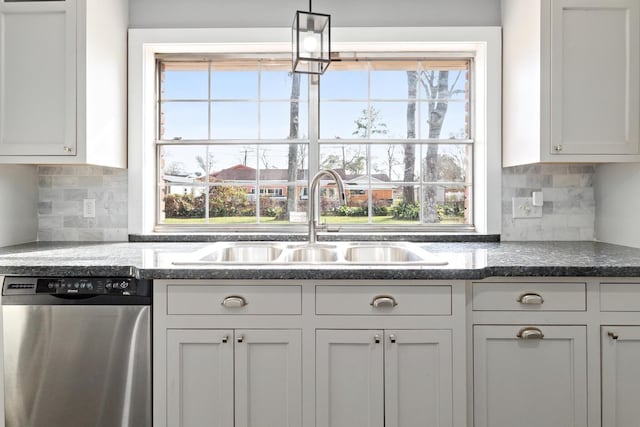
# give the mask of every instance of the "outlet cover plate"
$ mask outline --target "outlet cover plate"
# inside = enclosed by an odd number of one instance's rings
[[[514,219],[525,218],[538,218],[542,217],[542,206],[533,206],[533,199],[530,197],[513,197],[512,200],[512,210]]]
[[[95,199],[84,199],[83,202],[83,217],[86,218],[95,218],[96,213],[95,210],[96,210],[95,205]]]

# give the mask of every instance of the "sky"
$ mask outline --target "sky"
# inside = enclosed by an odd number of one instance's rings
[[[164,139],[180,138],[184,140],[195,139],[281,139],[285,142],[289,132],[291,76],[287,70],[263,71],[213,71],[209,80],[208,70],[178,71],[165,70],[161,107],[164,114]],[[378,112],[379,122],[385,124],[388,133],[375,135],[380,138],[406,138],[407,76],[406,71],[370,71],[370,78],[365,71],[334,71],[330,69],[320,79],[321,117],[320,136],[324,139],[349,140],[343,142],[356,143],[363,140],[353,134],[357,127],[355,123],[362,115],[370,100],[372,109]],[[249,144],[216,146],[208,148],[213,156],[213,169],[218,170],[246,162],[248,166],[287,168],[288,143],[282,143],[259,148]],[[465,93],[457,93],[452,96],[441,134],[441,139],[459,135],[465,126]],[[199,155],[206,159],[206,148],[190,146],[176,147],[172,146],[165,149],[167,163],[176,162],[188,173],[202,171],[195,159]],[[307,138],[308,102],[308,77],[301,74],[300,137]],[[427,101],[419,101],[418,131],[427,137]],[[386,144],[375,148],[378,159],[374,159],[376,169],[386,170]],[[463,71],[453,90],[464,92],[467,73]],[[321,156],[336,152],[339,147],[333,145],[322,151]],[[420,100],[428,98],[422,86],[418,96]],[[459,71],[452,71],[449,78],[452,83]],[[209,108],[211,116],[211,129],[209,129]],[[209,82],[211,87],[211,98],[209,103]],[[400,156],[402,150],[395,150]]]

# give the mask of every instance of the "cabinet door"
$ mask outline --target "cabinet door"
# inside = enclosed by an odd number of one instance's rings
[[[397,331],[385,331],[385,427],[452,427],[452,353],[451,330],[399,330]]]
[[[384,427],[383,365],[383,354],[382,331],[370,330],[316,330],[316,427]]]
[[[76,0],[59,0],[61,1],[0,2],[0,90],[0,155],[76,155]]]
[[[545,335],[542,339],[532,339],[537,334],[529,326],[474,326],[474,427],[535,427],[546,426],[583,427],[587,425],[586,326],[540,326],[539,330]],[[518,338],[522,330],[532,331],[531,339]]]
[[[640,103],[640,3],[636,0],[552,0],[551,5],[552,9],[551,36],[551,88],[552,94],[551,117],[551,154],[638,154]]]
[[[235,348],[236,355],[235,374],[236,378],[235,387],[235,427],[300,427],[302,423],[302,393],[301,330],[237,330],[235,334],[236,339]]]
[[[640,326],[606,326],[601,328],[602,362],[602,411],[603,427],[636,427],[640,418],[640,408],[638,396],[640,396],[640,368],[638,364],[640,360]]]
[[[233,395],[233,330],[167,330],[167,426],[176,427],[234,427]]]

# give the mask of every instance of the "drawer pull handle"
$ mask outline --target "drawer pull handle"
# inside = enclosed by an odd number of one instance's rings
[[[544,334],[543,333],[539,328],[533,327],[527,327],[523,328],[518,332],[517,337],[518,338],[525,340],[539,340],[544,338]]]
[[[222,341],[222,343],[227,343],[228,341],[228,337],[229,339],[228,335],[224,335],[226,336],[223,336]]]
[[[396,338],[395,334],[390,334],[389,337],[391,343],[396,343],[397,337]]]
[[[227,308],[240,308],[245,306],[248,304],[247,302],[243,297],[239,296],[229,296],[223,299],[222,305]]]
[[[370,303],[374,308],[393,307],[397,306],[398,304],[394,297],[387,295],[379,295],[375,297],[374,297],[371,303]]]
[[[533,305],[541,305],[545,302],[542,296],[538,294],[534,293],[527,293],[520,295],[520,296],[517,301],[522,304]]]
[[[243,343],[245,338],[244,335],[240,335],[237,339],[238,344],[239,343]]]
[[[377,335],[377,333],[374,337],[374,342],[377,344],[379,344],[381,341],[380,335]]]
[[[611,339],[616,340],[619,338],[619,335],[614,332],[610,331],[609,330],[608,335]]]

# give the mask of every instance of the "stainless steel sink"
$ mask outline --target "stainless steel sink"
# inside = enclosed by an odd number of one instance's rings
[[[319,263],[334,262],[338,261],[338,252],[336,246],[332,245],[309,244],[301,247],[290,247],[284,259],[285,262],[298,263]]]
[[[219,242],[211,245],[194,253],[184,255],[179,259],[172,261],[176,265],[222,265],[226,264],[263,265],[339,264],[346,265],[414,265],[437,266],[447,265],[447,261],[439,259],[423,249],[418,244],[407,242],[353,242],[319,243],[253,242]]]
[[[418,245],[408,242],[365,242],[361,243],[350,243],[345,246],[343,256],[346,263],[363,264],[411,264],[434,265],[446,265],[448,261],[443,261],[424,250]]]
[[[283,248],[271,245],[241,244],[236,244],[224,248],[219,251],[218,258],[219,262],[254,263],[262,263],[275,261],[283,253]]]
[[[172,262],[175,265],[206,265],[226,263],[245,264],[263,264],[276,262],[282,254],[284,250],[284,246],[274,242],[221,242],[210,245],[192,254],[184,254],[179,259]]]
[[[358,245],[351,247],[347,247],[344,253],[345,262],[369,263],[373,264],[382,263],[415,262],[424,260],[421,256],[414,251],[403,247],[389,245],[381,246]]]

